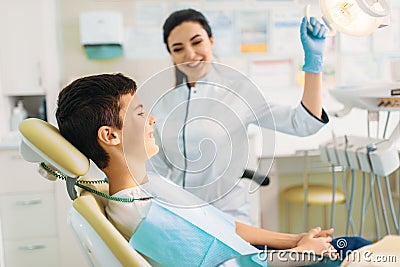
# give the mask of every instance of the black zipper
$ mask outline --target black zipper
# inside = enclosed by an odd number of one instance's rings
[[[185,188],[186,186],[186,176],[187,164],[186,145],[186,126],[188,115],[190,103],[191,91],[191,90],[188,84],[188,95],[187,99],[186,112],[184,121],[182,138],[183,142],[183,150],[184,162],[184,166],[182,182],[182,188]]]

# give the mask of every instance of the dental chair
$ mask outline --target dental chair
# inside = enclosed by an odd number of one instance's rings
[[[19,130],[22,135],[20,151],[24,159],[30,162],[39,163],[41,175],[52,181],[59,179],[65,180],[68,194],[73,201],[68,217],[68,223],[74,234],[90,265],[104,267],[133,266],[147,267],[161,265],[137,252],[108,220],[105,214],[105,209],[108,199],[90,192],[95,190],[103,194],[108,194],[108,184],[90,180],[85,176],[89,169],[90,161],[79,151],[61,136],[58,130],[50,124],[39,119],[32,118],[23,121],[19,126]],[[233,257],[220,266],[267,266],[266,259],[261,260],[256,253]],[[284,261],[276,260],[268,262],[268,266],[339,266],[334,262],[330,262],[328,257],[321,261],[309,260],[305,262],[288,259]],[[88,186],[78,192],[74,189],[82,183]]]
[[[67,191],[73,202],[68,218],[68,222],[86,257],[91,266],[102,266],[106,267],[113,266],[151,266],[147,260],[129,245],[127,241],[109,221],[106,216],[104,209],[107,199],[92,194],[85,190],[81,190],[78,194],[75,190],[75,181],[88,178],[83,177],[88,172],[90,163],[86,157],[72,145],[64,139],[56,128],[50,124],[38,119],[31,118],[24,121],[20,124],[19,129],[22,136],[22,140],[20,151],[24,159],[30,162],[39,163],[40,169],[40,173],[46,178],[53,181],[59,178],[66,181]],[[94,184],[89,187],[106,194],[108,193],[108,188],[107,184]]]

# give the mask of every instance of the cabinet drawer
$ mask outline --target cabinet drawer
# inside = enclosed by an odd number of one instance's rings
[[[29,239],[21,241],[13,241],[5,242],[5,266],[11,267],[41,266],[39,267],[50,266],[48,267],[60,266],[58,243],[56,238],[48,238],[44,239]]]
[[[25,192],[41,191],[42,192],[47,191],[52,191],[54,186],[53,182],[41,177],[37,170],[38,170],[37,164],[32,163],[25,161],[19,153],[19,151],[14,149],[8,150],[1,150],[0,153],[1,170],[0,179],[1,184],[0,189],[0,194],[4,193]]]
[[[53,193],[47,193],[45,194],[35,194],[13,195],[2,196],[0,199],[3,234],[3,238],[6,240],[31,238],[56,235],[55,202]]]

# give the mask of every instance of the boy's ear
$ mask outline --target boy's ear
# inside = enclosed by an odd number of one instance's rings
[[[98,131],[98,136],[99,142],[100,142],[106,145],[117,145],[121,143],[122,142],[121,135],[121,131],[120,131],[113,127],[107,126],[101,126]]]

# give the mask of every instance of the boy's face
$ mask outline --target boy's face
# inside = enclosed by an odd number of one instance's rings
[[[136,95],[127,94],[122,96],[120,101],[121,107],[121,118],[124,118],[123,123],[123,145],[125,157],[132,159],[146,160],[156,154],[159,149],[153,136],[153,126],[155,122],[155,118],[144,110],[143,106]]]

